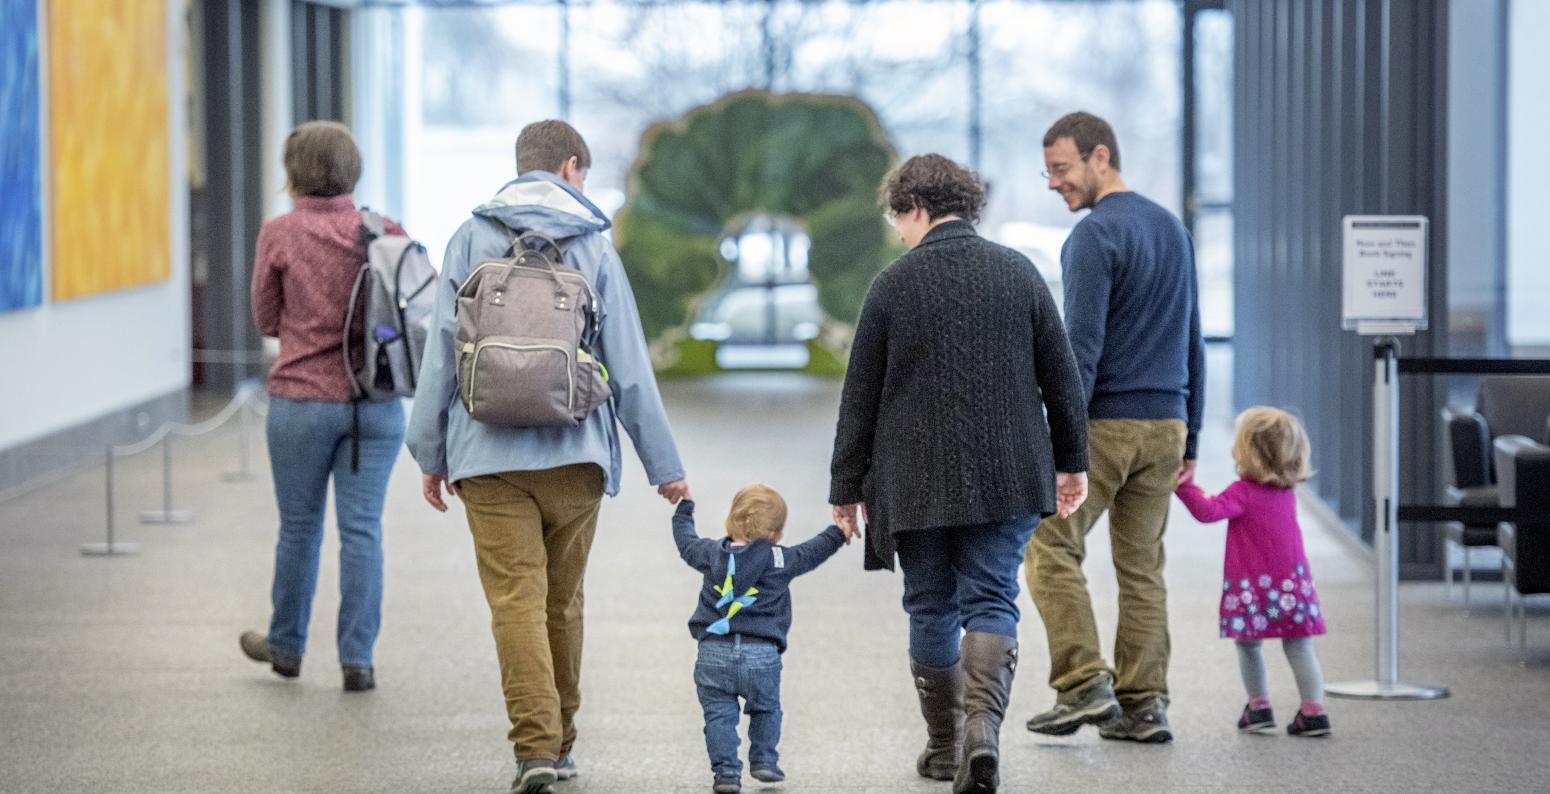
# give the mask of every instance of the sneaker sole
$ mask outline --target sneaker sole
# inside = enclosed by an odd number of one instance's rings
[[[1262,734],[1266,732],[1273,731],[1276,726],[1273,721],[1266,721],[1268,722],[1256,723],[1237,728],[1240,733],[1251,734]]]
[[[548,794],[550,785],[558,781],[558,776],[554,770],[550,768],[529,771],[522,776],[520,794]]]
[[[1091,707],[1085,710],[1073,712],[1066,719],[1042,725],[1035,725],[1031,720],[1026,728],[1031,732],[1054,736],[1066,736],[1074,733],[1085,725],[1106,723],[1122,715],[1122,708],[1115,703]]]
[[[1131,741],[1146,744],[1161,744],[1172,743],[1173,737],[1170,730],[1166,728],[1155,728],[1147,732],[1119,734],[1100,732],[1101,738],[1113,741]]]
[[[761,775],[761,772],[754,772],[750,775],[756,780],[763,783],[779,783],[784,782],[786,778],[782,776]]]
[[[1290,733],[1291,736],[1309,738],[1322,738],[1332,735],[1332,729],[1326,728],[1320,729],[1315,729],[1294,733]]]
[[[1167,729],[1160,729],[1141,735],[1135,735],[1131,737],[1132,741],[1145,744],[1162,744],[1171,743],[1173,740],[1172,732]]]

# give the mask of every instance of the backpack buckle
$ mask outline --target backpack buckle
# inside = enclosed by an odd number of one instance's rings
[[[570,296],[562,289],[557,289],[555,293],[555,309],[561,311],[571,311],[571,305]]]

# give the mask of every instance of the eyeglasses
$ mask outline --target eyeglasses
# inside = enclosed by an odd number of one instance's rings
[[[1042,178],[1047,180],[1053,177],[1057,177],[1064,178],[1067,173],[1074,167],[1075,163],[1058,164],[1049,169],[1044,170],[1040,172]],[[1091,156],[1092,151],[1080,155],[1079,161],[1084,162]]]

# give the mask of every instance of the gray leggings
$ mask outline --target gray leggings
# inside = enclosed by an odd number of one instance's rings
[[[1307,703],[1323,703],[1324,685],[1321,667],[1314,653],[1311,637],[1283,638],[1282,646],[1293,672],[1302,702]],[[1257,640],[1243,641],[1235,641],[1238,654],[1240,670],[1249,699],[1268,697],[1266,670],[1261,652],[1261,642]]]

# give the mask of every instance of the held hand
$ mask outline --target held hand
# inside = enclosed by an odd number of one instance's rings
[[[681,500],[688,499],[692,500],[687,482],[683,479],[659,485],[657,490],[660,495],[672,504],[677,505]]]
[[[1193,480],[1195,475],[1197,462],[1194,460],[1184,459],[1177,474],[1176,487],[1177,487]]]
[[[444,475],[436,474],[424,474],[422,478],[422,492],[425,499],[431,506],[440,512],[446,512],[448,508],[441,495],[441,489],[445,488],[448,495],[456,496],[456,488]]]
[[[858,512],[864,516],[866,509],[864,502],[855,504],[834,506],[832,511],[834,523],[840,528],[845,537],[846,545],[861,533],[861,527],[858,521]]]
[[[1085,472],[1072,473],[1056,472],[1056,487],[1057,515],[1061,518],[1066,518],[1073,514],[1082,504],[1086,499],[1088,491],[1088,478]]]

